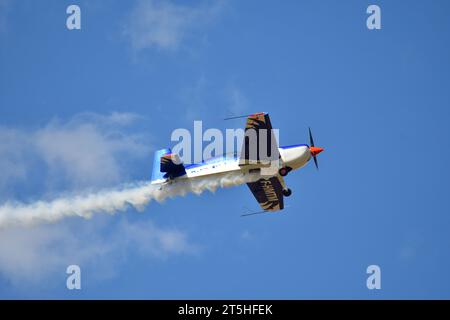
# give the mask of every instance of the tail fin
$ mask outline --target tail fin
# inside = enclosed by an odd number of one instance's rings
[[[157,150],[154,155],[153,169],[152,172],[152,181],[160,180],[164,180],[165,178],[164,176],[165,172],[161,172],[160,167],[161,157],[168,154],[171,154],[171,150],[170,148],[166,148],[166,149]]]

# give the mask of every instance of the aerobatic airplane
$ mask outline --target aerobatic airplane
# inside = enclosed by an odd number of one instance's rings
[[[283,177],[290,172],[306,165],[313,158],[316,168],[318,169],[317,155],[325,149],[315,146],[310,128],[309,133],[310,145],[300,144],[278,147],[268,113],[258,113],[247,116],[245,134],[241,152],[239,156],[235,153],[212,158],[197,164],[183,165],[177,154],[172,153],[170,149],[163,149],[155,152],[154,163],[152,175],[152,184],[164,185],[170,183],[175,183],[180,180],[201,178],[207,176],[211,177],[215,176],[219,177],[232,173],[240,173],[244,175],[256,175],[257,178],[247,184],[263,211],[278,211],[284,208],[283,198],[291,195],[291,190],[287,187]],[[263,169],[274,163],[278,166],[271,176],[266,174]],[[267,151],[260,154],[261,140],[267,145]],[[257,153],[251,153],[252,147],[256,146]],[[250,131],[257,138],[252,141]]]

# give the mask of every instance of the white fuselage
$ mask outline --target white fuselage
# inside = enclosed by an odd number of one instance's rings
[[[231,156],[217,157],[197,164],[185,165],[186,174],[175,179],[175,180],[182,179],[194,179],[214,175],[221,176],[233,172],[241,172],[245,175],[253,171],[258,166],[239,166],[239,157],[233,155]],[[304,167],[311,158],[311,153],[309,147],[303,144],[301,145],[297,145],[282,147],[279,148],[280,158],[279,168],[283,167],[287,167],[294,170]],[[151,181],[155,184],[167,182],[165,178],[160,180]],[[278,175],[278,171],[274,171],[274,175]]]
[[[311,158],[311,153],[307,145],[295,145],[297,146],[281,147],[279,149],[281,159],[283,166],[292,168],[293,170],[298,169],[304,166]]]

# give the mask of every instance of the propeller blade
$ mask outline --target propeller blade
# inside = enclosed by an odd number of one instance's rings
[[[313,157],[315,165],[317,170],[319,170],[317,157],[315,156]]]
[[[315,146],[314,143],[310,127],[309,128],[309,134],[310,142],[310,146],[314,147]]]

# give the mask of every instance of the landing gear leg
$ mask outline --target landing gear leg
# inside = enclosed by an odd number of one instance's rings
[[[282,194],[287,197],[289,197],[292,193],[291,189],[288,188],[283,178],[279,179],[280,182],[282,187]]]

